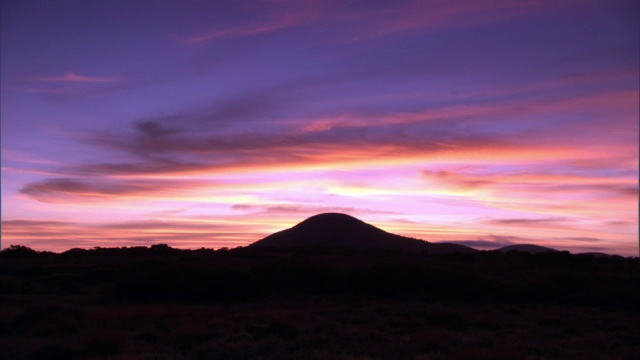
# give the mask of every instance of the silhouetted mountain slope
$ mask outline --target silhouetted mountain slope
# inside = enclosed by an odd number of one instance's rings
[[[421,240],[405,237],[387,232],[346,214],[334,213],[324,213],[309,218],[291,228],[275,233],[250,245],[250,247],[268,247],[283,248],[306,247],[336,247],[361,249],[366,248],[373,248],[412,251],[425,251],[435,253],[472,252],[476,250],[461,245],[442,243],[435,244]]]
[[[450,243],[429,243],[428,252],[435,254],[444,254],[457,252],[464,253],[472,252],[476,252],[478,250],[463,245]]]
[[[502,252],[517,251],[527,252],[531,254],[542,253],[550,251],[554,252],[558,250],[552,248],[529,244],[517,244],[503,247],[497,250]]]
[[[582,253],[578,253],[575,255],[590,256],[600,258],[607,258],[612,257],[612,255],[600,252],[584,252]]]

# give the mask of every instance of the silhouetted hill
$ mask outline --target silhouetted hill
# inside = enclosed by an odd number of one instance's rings
[[[458,252],[463,253],[477,252],[478,250],[463,245],[443,242],[444,243],[429,243],[428,252],[434,254],[445,254]]]
[[[477,250],[461,245],[444,243],[431,243],[390,233],[362,221],[349,215],[337,213],[324,213],[309,218],[291,228],[275,233],[250,245],[250,247],[295,248],[308,247],[354,248],[358,249],[371,248],[410,251],[419,252],[424,251],[433,253],[473,252]]]
[[[558,250],[552,248],[529,244],[517,244],[503,247],[497,250],[506,253],[510,251],[517,251],[526,252],[532,254],[543,253],[551,251],[554,252]]]

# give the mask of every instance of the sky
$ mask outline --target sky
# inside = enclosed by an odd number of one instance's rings
[[[576,252],[601,252],[630,256],[638,255],[638,190],[640,3],[634,0],[381,0],[163,1],[5,0],[1,1],[1,59],[2,247],[17,245],[58,252],[73,248],[140,246],[162,243],[178,248],[242,247],[321,212],[344,212],[390,232],[434,242],[456,242],[485,251],[520,242]]]

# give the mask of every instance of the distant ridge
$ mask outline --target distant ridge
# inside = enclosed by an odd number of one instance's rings
[[[589,256],[600,258],[609,258],[613,256],[613,255],[608,254],[600,252],[585,252],[581,253],[577,253],[576,255]]]
[[[405,237],[390,233],[362,221],[349,215],[338,213],[323,213],[309,218],[291,228],[270,235],[248,246],[251,247],[298,248],[307,247],[354,248],[358,249],[371,248],[410,251],[415,252],[445,253],[462,252],[473,252],[477,250],[462,245],[446,243],[430,243],[426,241]]]
[[[549,251],[553,252],[557,252],[558,250],[551,248],[537,245],[529,244],[518,244],[514,245],[510,245],[497,249],[502,252],[506,253],[510,251],[516,251],[527,252],[533,254],[549,252]]]

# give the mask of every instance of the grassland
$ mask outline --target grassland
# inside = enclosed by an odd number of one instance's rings
[[[185,251],[159,245],[151,247],[75,250],[60,254],[42,253],[21,249],[0,252],[0,359],[634,359],[640,351],[640,260],[628,258],[599,258],[558,253],[539,254],[484,252],[473,254],[432,255],[395,252],[339,249],[291,250],[250,249]]]

